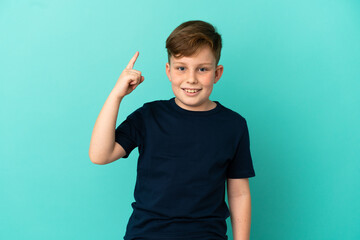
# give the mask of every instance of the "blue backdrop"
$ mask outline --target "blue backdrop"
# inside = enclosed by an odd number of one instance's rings
[[[0,136],[0,239],[88,239],[122,239],[131,211],[138,153],[135,149],[128,159],[122,159],[107,165],[96,165],[89,160],[88,152],[92,130],[100,110],[122,71],[137,50],[140,54],[133,69],[142,71],[145,81],[121,102],[117,125],[129,114],[145,102],[174,97],[170,82],[165,73],[166,56],[165,40],[175,27],[187,20],[203,20],[212,23],[223,37],[223,49],[220,62],[224,67],[224,74],[216,85],[210,98],[238,112],[247,119],[256,177],[250,179],[252,199],[252,215],[251,238],[256,240],[323,239],[360,239],[360,191],[360,90],[360,2],[355,0],[314,0],[292,1],[279,0],[233,1],[122,1],[48,0],[20,1],[1,0],[0,5],[0,91],[1,113]],[[229,236],[232,240],[230,217],[227,218]]]

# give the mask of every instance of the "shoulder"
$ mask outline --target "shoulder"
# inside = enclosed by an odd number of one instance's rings
[[[146,113],[147,113],[155,111],[159,109],[165,108],[169,104],[169,100],[152,100],[154,101],[149,101],[144,103],[142,107],[141,107],[145,114]]]
[[[144,103],[150,106],[158,105],[162,105],[166,104],[171,100],[161,99],[157,99],[159,100],[155,100]]]
[[[241,125],[246,124],[246,120],[244,116],[238,112],[232,109],[221,104],[222,108],[222,112],[224,116],[233,121],[236,123],[241,124]]]
[[[144,103],[141,107],[143,108],[143,107],[145,108],[152,107],[160,105],[165,104],[165,102],[169,101],[167,100],[152,100],[154,101],[149,101]]]
[[[244,115],[228,107],[225,107],[223,104],[222,106],[223,110],[222,112],[223,114],[221,115],[225,116],[223,120],[222,118],[224,124],[230,129],[232,133],[237,135],[237,137],[241,138],[248,128],[246,119]]]
[[[155,101],[151,101],[143,103],[143,105],[137,108],[138,109],[134,110],[142,113],[148,109],[157,107],[157,106],[161,105],[164,100],[153,100]]]
[[[156,100],[152,101],[146,102],[139,106],[132,112],[127,116],[127,119],[131,119],[141,121],[145,121],[149,120],[150,117],[156,115],[162,107],[164,104],[164,100]]]

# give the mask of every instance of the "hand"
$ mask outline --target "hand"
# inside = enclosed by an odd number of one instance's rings
[[[117,82],[114,88],[116,95],[122,98],[127,95],[131,93],[138,85],[144,81],[144,76],[141,76],[141,71],[140,71],[133,69],[133,67],[138,56],[139,56],[139,52],[137,51],[121,74],[117,81]]]

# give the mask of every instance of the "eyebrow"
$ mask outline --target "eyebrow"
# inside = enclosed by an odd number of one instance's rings
[[[199,63],[201,64],[197,64],[200,65],[211,65],[214,63]],[[176,62],[175,60],[174,64],[182,64],[186,65],[186,63],[182,62]]]

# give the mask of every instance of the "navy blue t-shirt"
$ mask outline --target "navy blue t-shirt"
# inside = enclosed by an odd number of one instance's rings
[[[135,200],[131,205],[133,210],[126,228],[125,240],[138,239],[147,240],[164,239],[221,240],[228,239],[226,220],[230,215],[229,209],[225,201],[225,182],[227,178],[247,178],[255,176],[250,150],[249,135],[247,124],[245,118],[216,101],[217,107],[207,111],[192,111],[184,109],[177,105],[174,97],[168,100],[159,100],[148,102],[130,114],[115,130],[115,141],[123,147],[127,154],[122,158],[127,158],[134,148],[138,146],[139,156],[137,166],[137,175],[134,193]]]

